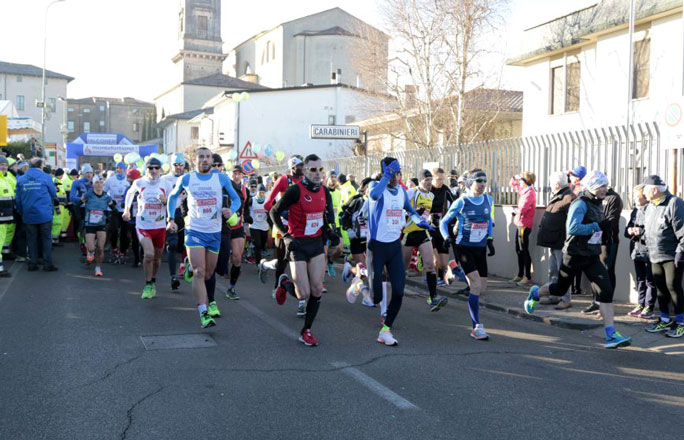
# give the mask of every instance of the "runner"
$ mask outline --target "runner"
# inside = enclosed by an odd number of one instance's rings
[[[254,246],[255,261],[260,262],[264,250],[265,250],[269,226],[267,219],[268,215],[264,207],[266,196],[266,187],[261,183],[257,188],[256,196],[251,199],[250,214],[253,221],[250,225],[250,233]]]
[[[430,235],[426,229],[419,226],[410,219],[403,230],[402,249],[405,266],[408,266],[415,246],[421,255],[429,293],[427,301],[431,311],[436,312],[446,305],[449,300],[445,297],[437,294],[437,276],[434,269],[434,253]],[[431,212],[434,195],[431,191],[433,174],[428,170],[421,170],[419,184],[416,188],[409,189],[407,195],[412,206],[426,224],[431,218]]]
[[[367,205],[368,197],[368,186],[372,180],[371,178],[366,178],[362,180],[361,185],[358,191],[346,204],[342,206],[340,216],[340,223],[347,232],[349,238],[351,259],[354,264],[365,263],[365,256],[367,244],[368,226],[368,209]],[[349,262],[345,262],[345,268],[353,266]]]
[[[401,231],[404,224],[404,211],[408,214],[413,222],[421,228],[434,231],[432,227],[418,215],[411,205],[405,189],[398,185],[398,176],[401,170],[400,164],[395,158],[385,157],[381,162],[382,177],[379,182],[371,182],[369,188],[369,238],[367,252],[367,265],[370,281],[371,293],[374,304],[380,304],[383,300],[383,289],[387,289],[383,282],[383,268],[387,270],[388,280],[391,284],[391,298],[383,324],[376,341],[394,347],[398,342],[391,333],[391,328],[400,310],[403,298],[406,278],[406,268],[402,256]]]
[[[475,340],[487,340],[489,337],[479,319],[479,297],[486,291],[488,274],[486,249],[488,245],[488,238],[491,238],[493,225],[491,212],[493,208],[492,198],[484,193],[488,181],[485,172],[479,169],[469,172],[467,180],[468,192],[453,203],[447,213],[440,221],[440,231],[444,240],[450,240],[449,225],[452,220],[457,219],[458,229],[455,240],[455,253],[461,267],[465,273],[469,287],[468,304],[473,328],[470,334]]]
[[[126,179],[125,171],[126,165],[122,162],[116,163],[116,171],[114,175],[106,179],[104,189],[116,203],[116,207],[112,211],[108,226],[108,230],[111,249],[111,263],[120,264],[125,264],[125,251],[128,247],[128,237],[126,224],[122,220],[122,212],[124,208],[124,194],[129,185]]]
[[[524,303],[524,310],[530,314],[534,313],[540,298],[551,295],[562,296],[571,285],[577,272],[583,273],[591,282],[598,299],[606,336],[604,348],[616,348],[631,345],[631,338],[623,336],[614,329],[613,287],[610,282],[607,267],[600,262],[602,234],[600,224],[604,219],[602,203],[608,189],[609,182],[606,176],[599,171],[591,171],[582,181],[583,192],[571,203],[566,224],[567,234],[563,251],[563,259],[557,282],[544,285],[531,287],[527,298]]]
[[[168,230],[166,234],[167,250],[168,266],[171,282],[171,287],[174,291],[178,290],[180,283],[178,279],[179,268],[178,267],[178,255],[181,254],[181,261],[183,261],[185,248],[183,243],[184,235],[184,222],[180,204],[176,209],[175,217],[178,225],[178,233],[172,233]],[[165,175],[161,177],[166,187],[173,188],[181,176],[185,173],[187,165],[184,158],[183,154],[175,153],[173,157],[172,169]]]
[[[137,198],[134,197],[130,211],[130,221],[123,221],[126,225],[128,234],[131,238],[131,246],[134,256],[134,260],[131,267],[141,267],[140,244],[138,238],[135,219],[137,216],[138,209]],[[140,172],[137,169],[133,168],[127,171],[126,175],[129,185],[124,196],[124,207],[127,195],[130,190],[131,186],[134,182],[142,177]],[[121,251],[125,253],[125,249]]]
[[[201,147],[196,150],[197,156],[197,171],[183,175],[174,188],[167,205],[168,215],[168,229],[172,232],[177,232],[178,227],[174,219],[179,196],[184,189],[187,195],[188,213],[185,237],[186,249],[193,274],[192,281],[192,289],[196,299],[202,327],[204,328],[216,325],[214,318],[221,316],[214,298],[216,280],[214,274],[220,246],[222,217],[229,218],[240,208],[239,199],[233,188],[232,183],[224,174],[211,172],[213,161],[212,152],[207,147]],[[222,208],[222,194],[224,190],[229,194],[231,202],[230,208]]]
[[[242,257],[245,247],[246,236],[244,223],[251,223],[252,219],[249,215],[249,209],[251,205],[251,198],[245,186],[241,183],[244,174],[241,167],[237,165],[233,168],[231,177],[233,188],[240,199],[240,207],[235,213],[237,216],[237,222],[231,223],[230,240],[230,259],[231,263],[229,287],[226,293],[226,298],[232,300],[240,300],[235,288],[240,274],[242,261]]]
[[[87,163],[82,165],[81,170],[81,178],[75,180],[72,184],[70,195],[70,200],[74,206],[74,231],[79,240],[82,253],[85,257],[86,253],[85,238],[84,234],[85,218],[85,211],[83,207],[78,207],[81,199],[86,193],[92,189],[92,180],[94,173],[91,165]]]
[[[172,188],[160,178],[162,164],[159,159],[153,157],[147,160],[145,176],[135,181],[126,195],[124,210],[122,219],[127,222],[131,220],[131,209],[133,201],[137,196],[136,234],[143,249],[143,265],[146,282],[140,298],[145,299],[156,297],[156,275],[160,266],[165,240],[166,229],[165,224],[166,211],[165,206]]]
[[[106,240],[106,228],[109,214],[116,204],[110,195],[104,192],[104,180],[99,176],[95,176],[92,180],[93,188],[81,197],[80,203],[84,205],[85,217],[85,236],[87,251],[87,255],[86,260],[88,264],[95,260],[95,276],[102,277],[103,275],[101,267],[104,255],[104,248]]]
[[[434,196],[430,213],[430,224],[434,227],[439,228],[439,223],[441,219],[447,211],[454,199],[451,191],[445,184],[445,171],[441,168],[437,168],[432,171],[433,175],[433,181],[431,191]],[[434,256],[434,263],[437,270],[437,284],[438,286],[447,284],[448,275],[447,271],[449,267],[449,242],[443,239],[440,233],[431,234]]]
[[[275,270],[275,284],[273,292],[274,299],[278,294],[281,298],[284,291],[281,285],[288,283],[290,279],[284,273],[287,267],[287,261],[285,244],[277,227],[273,227],[272,235],[274,239],[276,258],[267,262],[263,260],[259,262],[258,270],[261,281],[265,283],[267,273],[266,269]],[[275,201],[290,187],[299,182],[303,176],[303,164],[302,157],[298,155],[292,155],[288,161],[288,165],[290,169],[290,173],[279,177],[267,198],[264,206],[267,212],[271,210]],[[297,316],[304,317],[306,314],[306,300],[300,300],[298,304]],[[283,224],[287,227],[287,212],[283,212]]]
[[[317,346],[320,342],[312,335],[311,328],[319,307],[319,303],[322,292],[322,283],[325,272],[325,258],[322,237],[325,229],[331,229],[328,235],[336,234],[332,209],[332,200],[328,191],[322,184],[323,163],[317,155],[313,154],[306,157],[304,161],[304,179],[286,190],[282,197],[270,212],[270,218],[282,235],[286,245],[297,296],[301,300],[307,300],[304,324],[298,340],[308,346]],[[288,210],[288,226],[284,224],[282,216]],[[281,305],[284,301],[277,301]]]
[[[3,253],[0,253],[0,277],[10,277],[11,273],[5,270],[3,264],[4,244],[11,243],[12,239],[9,235],[11,226],[13,226],[14,219],[15,193],[15,181],[7,177],[8,174],[11,175],[8,171],[9,162],[5,156],[0,155],[0,244],[3,248]],[[13,236],[13,228],[11,231]]]

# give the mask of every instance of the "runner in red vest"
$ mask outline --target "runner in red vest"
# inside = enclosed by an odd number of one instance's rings
[[[298,340],[308,346],[318,346],[318,340],[311,334],[311,327],[317,313],[322,289],[322,283],[326,267],[322,234],[336,234],[332,199],[327,189],[322,184],[322,160],[313,153],[304,159],[304,177],[302,181],[289,187],[270,213],[271,220],[283,236],[298,298],[307,301],[304,325]],[[281,215],[288,210],[288,224],[286,228]],[[277,302],[282,305],[285,297]]]

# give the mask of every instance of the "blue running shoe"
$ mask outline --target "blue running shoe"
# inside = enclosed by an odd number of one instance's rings
[[[336,271],[334,266],[332,263],[328,263],[328,273],[330,277],[334,278],[336,274]]]
[[[529,293],[527,298],[524,302],[524,308],[525,312],[529,314],[533,314],[539,302],[538,298],[538,293],[539,287],[535,285],[530,288]]]
[[[605,348],[612,349],[620,347],[625,347],[630,346],[632,342],[631,337],[627,337],[623,336],[618,332],[616,330],[610,338],[606,338],[606,341],[604,345]]]

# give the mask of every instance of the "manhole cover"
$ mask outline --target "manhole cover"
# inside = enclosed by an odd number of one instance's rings
[[[147,350],[184,349],[199,348],[204,348],[216,346],[216,343],[210,335],[204,334],[186,334],[182,335],[145,336],[139,337]]]

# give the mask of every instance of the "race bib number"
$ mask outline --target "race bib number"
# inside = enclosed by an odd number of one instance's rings
[[[368,233],[368,226],[366,220],[360,218],[359,221],[359,227],[362,237],[367,235]]]
[[[319,231],[323,224],[323,213],[308,213],[306,219],[306,225],[304,235],[308,236],[312,236]]]
[[[482,222],[480,223],[472,223],[470,235],[470,242],[475,243],[479,243],[487,236],[488,230],[488,222]]]
[[[145,211],[147,215],[147,217],[149,217],[157,219],[160,215],[162,211],[163,205],[160,203],[145,203],[144,208]]]
[[[90,211],[89,212],[89,223],[93,224],[97,224],[101,223],[104,217],[104,212],[100,210],[92,210]]]
[[[588,244],[599,244],[601,243],[602,235],[602,231],[597,231],[599,232],[595,232],[591,237],[588,242]]]
[[[206,199],[197,199],[196,202],[197,209],[200,213],[205,214],[211,214],[215,211],[217,204],[217,200],[214,198],[208,198]]]
[[[403,209],[386,209],[386,216],[388,220],[388,224],[387,226],[389,232],[397,233],[401,232],[402,226]]]

